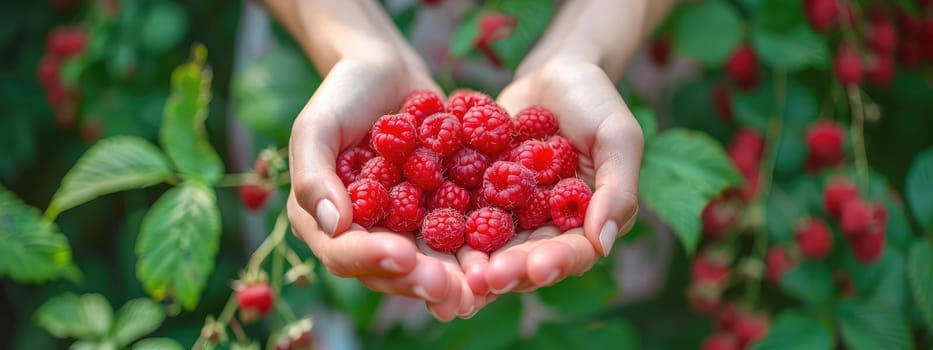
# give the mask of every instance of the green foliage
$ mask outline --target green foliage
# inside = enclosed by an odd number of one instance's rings
[[[518,294],[501,295],[494,303],[487,306],[483,311],[476,314],[473,318],[467,320],[456,319],[447,324],[440,337],[430,348],[454,349],[503,349],[518,337],[519,326],[523,308]]]
[[[514,70],[535,43],[540,35],[544,32],[554,12],[554,3],[549,1],[527,0],[512,0],[508,1],[497,1],[493,3],[492,9],[517,17],[517,24],[512,35],[501,41],[493,43],[492,47],[502,58],[506,67]]]
[[[911,207],[913,215],[917,222],[927,231],[933,232],[933,148],[919,154],[915,159],[908,172],[906,183],[906,191],[907,199]]]
[[[779,31],[774,31],[757,26],[752,29],[751,40],[756,52],[764,63],[776,69],[791,72],[799,71],[809,67],[825,68],[830,55],[824,41],[815,34],[810,27],[801,23],[790,29]]]
[[[917,241],[913,246],[910,251],[908,266],[909,280],[914,299],[917,303],[918,308],[927,323],[928,329],[933,330],[933,248],[929,242],[921,241]]]
[[[4,187],[0,185],[0,277],[8,276],[19,282],[42,282],[59,278],[77,279],[80,273],[73,263],[70,249],[67,239],[53,222],[48,221],[41,217],[38,210],[28,206]]]
[[[902,316],[893,310],[869,303],[857,300],[844,300],[837,304],[835,313],[841,336],[842,342],[847,348],[855,350],[870,349],[911,349],[911,339],[908,325]]]
[[[811,305],[818,305],[832,298],[833,288],[832,270],[824,263],[816,261],[805,261],[800,264],[794,269],[784,274],[781,283],[782,289],[789,295]]]
[[[54,336],[60,338],[78,338],[79,340],[71,345],[71,349],[110,349],[125,348],[134,341],[158,328],[166,317],[161,307],[151,300],[141,298],[128,301],[117,313],[115,317],[111,306],[105,298],[98,294],[75,295],[69,292],[48,300],[35,312],[36,322]],[[181,349],[180,345],[172,339],[149,338],[140,341],[133,345],[133,349]]]
[[[543,303],[563,315],[574,317],[579,317],[591,315],[605,309],[619,293],[618,288],[611,271],[606,266],[596,265],[583,276],[575,277],[570,277],[553,286],[540,289],[537,293]]]
[[[139,341],[133,345],[132,350],[180,350],[185,349],[180,345],[175,340],[167,338],[148,338]]]
[[[511,347],[521,349],[550,350],[583,349],[589,350],[604,349],[608,346],[617,349],[639,349],[637,333],[629,323],[621,320],[610,320],[608,321],[576,322],[568,323],[550,323],[542,324],[537,331],[535,337]]]
[[[715,0],[698,2],[684,5],[675,25],[673,37],[673,46],[676,53],[693,58],[705,66],[718,68],[723,66],[727,59],[741,42],[744,24],[735,9],[725,1]]]
[[[144,49],[154,54],[162,53],[178,46],[188,31],[188,15],[184,8],[176,3],[167,1],[155,2],[152,7],[147,11],[142,23],[141,34],[141,43]]]
[[[668,224],[672,227],[687,252],[692,252],[696,249],[700,235],[700,214],[708,201],[719,194],[722,190],[739,185],[742,181],[740,176],[718,143],[707,135],[694,131],[679,129],[672,129],[658,135],[646,145],[644,159],[641,171],[640,194],[648,207],[654,211]]]
[[[156,330],[161,325],[165,318],[165,313],[161,306],[149,299],[140,298],[131,300],[126,303],[117,311],[114,323],[111,328],[111,333],[115,341],[121,345],[126,345],[139,338]]]
[[[816,316],[805,312],[794,310],[788,310],[780,313],[772,323],[766,336],[763,340],[753,346],[752,350],[768,350],[772,349],[789,350],[819,350],[824,349],[828,350],[833,348],[833,339],[830,332],[823,323]]]
[[[173,176],[172,167],[162,151],[144,139],[132,136],[119,136],[100,141],[87,151],[78,162],[65,176],[60,187],[53,197],[46,214],[47,217],[53,218],[63,211],[84,203],[99,196],[120,191],[145,187],[169,180]]]
[[[319,276],[333,304],[352,318],[358,328],[368,328],[375,318],[377,309],[381,304],[384,295],[369,290],[359,281],[355,279],[337,277],[325,269],[319,269],[318,277]]]

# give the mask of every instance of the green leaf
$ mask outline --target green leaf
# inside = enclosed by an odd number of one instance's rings
[[[206,51],[203,46],[195,46],[192,60],[175,69],[171,79],[172,93],[169,97],[163,113],[163,121],[159,134],[161,144],[178,170],[184,178],[199,178],[210,183],[214,182],[222,175],[223,165],[220,158],[207,139],[204,122],[207,117],[207,110],[211,95],[210,87],[212,74],[210,69],[205,67]]]
[[[758,26],[752,28],[751,40],[756,52],[762,61],[773,68],[790,72],[794,72],[811,67],[821,68],[827,66],[830,56],[825,41],[821,38],[805,23],[800,23],[790,30],[774,31]]]
[[[806,24],[803,9],[799,0],[762,0],[760,6],[755,9],[753,22],[761,26],[777,32],[789,30],[800,24]]]
[[[925,230],[929,231],[933,230],[933,149],[928,149],[917,155],[908,172],[905,185],[905,194],[912,210],[915,219]]]
[[[491,45],[493,49],[502,59],[507,67],[512,70],[516,69],[531,48],[546,29],[554,12],[554,4],[550,1],[527,0],[494,1],[493,9],[516,17],[517,21],[515,29],[511,36]]]
[[[615,349],[639,349],[638,339],[636,331],[629,323],[621,320],[610,320],[609,322],[593,321],[562,323],[545,323],[540,326],[534,336],[523,343],[509,348],[544,350],[589,349],[595,350],[600,349],[606,349],[609,343]]]
[[[237,116],[250,130],[271,138],[279,144],[287,144],[293,122],[314,91],[321,82],[321,78],[302,54],[290,48],[279,46],[279,47],[253,61],[234,77],[232,89],[232,100]]]
[[[52,298],[45,302],[35,313],[36,322],[54,336],[60,338],[101,338],[105,336],[111,324],[113,313],[111,306],[101,294],[87,294],[80,296],[71,293],[67,293]]]
[[[151,8],[147,11],[141,25],[140,42],[144,49],[153,54],[157,54],[162,53],[174,48],[178,47],[188,30],[188,21],[187,12],[184,7],[173,2],[161,1],[153,4]]]
[[[77,341],[70,346],[69,350],[118,350],[117,346],[110,341],[105,339],[106,340],[97,340],[93,341],[89,340],[81,340]]]
[[[196,307],[201,293],[209,276],[213,269],[214,259],[218,250],[221,226],[219,212],[213,190],[205,184],[195,180],[190,180],[166,192],[153,206],[144,218],[136,246],[137,264],[137,274],[145,289],[156,301],[160,301],[170,294],[176,298],[186,310],[191,310]]]
[[[919,241],[913,245],[910,251],[908,266],[908,272],[910,284],[914,299],[930,330],[933,331],[933,249],[928,242]]]
[[[583,275],[576,277],[570,277],[552,286],[540,289],[536,292],[543,303],[563,315],[572,317],[589,315],[605,309],[619,293],[617,285],[612,276],[611,271],[604,266],[596,266]]]
[[[60,187],[53,196],[46,217],[53,218],[63,211],[79,205],[105,194],[126,190],[147,187],[170,179],[173,175],[171,164],[160,149],[143,139],[133,136],[118,136],[102,140],[91,147],[65,176]]]
[[[808,350],[833,349],[833,339],[830,332],[820,320],[812,315],[798,311],[788,310],[779,314],[773,322],[766,336],[751,349],[756,350],[792,350],[796,349]]]
[[[453,57],[460,58],[464,57],[471,51],[473,44],[479,33],[479,29],[478,22],[482,11],[473,10],[468,13],[456,28],[450,42],[450,52]]]
[[[132,348],[134,350],[180,350],[184,349],[179,343],[172,339],[168,338],[146,338],[134,344]]]
[[[845,300],[836,305],[836,321],[838,322],[842,341],[846,348],[854,350],[883,349],[912,349],[912,344],[909,327],[905,319],[894,310],[856,300]]]
[[[801,263],[794,269],[785,274],[782,279],[781,284],[782,289],[788,294],[804,302],[812,305],[816,305],[827,300],[832,297],[833,289],[833,277],[832,272],[829,266],[823,262],[807,260]]]
[[[742,40],[743,24],[736,10],[725,1],[713,0],[687,5],[675,26],[673,38],[673,45],[676,53],[694,58],[705,66],[718,68],[723,66],[725,62]]]
[[[518,337],[520,321],[522,314],[522,305],[517,294],[501,295],[497,300],[479,312],[472,319],[455,319],[447,324],[443,332],[434,345],[426,348],[432,348],[453,350],[466,349],[502,349]]]
[[[20,283],[41,282],[64,277],[74,280],[80,277],[80,272],[73,264],[70,247],[66,238],[54,223],[43,219],[37,209],[28,206],[0,184],[0,277],[9,276]]]
[[[907,277],[907,261],[906,254],[892,245],[886,245],[879,261],[869,265],[865,265],[858,261],[850,250],[846,250],[842,257],[841,266],[850,276],[857,295],[861,296],[864,300],[869,301],[881,306],[903,311],[907,303],[908,286]]]
[[[112,334],[115,339],[121,346],[125,346],[137,339],[156,330],[161,325],[165,318],[165,313],[160,305],[149,299],[143,298],[137,298],[129,301],[125,304],[117,312],[115,321],[113,325]]]
[[[658,128],[657,119],[654,110],[648,107],[639,106],[632,108],[632,112],[641,127],[645,140],[649,140],[657,134]]]
[[[706,134],[682,129],[671,129],[658,135],[647,144],[641,171],[639,190],[647,206],[659,215],[663,221],[672,227],[684,246],[687,252],[693,252],[698,244],[700,233],[700,215],[706,203],[726,188],[738,186],[742,183],[742,179],[720,145]]]
[[[357,326],[363,329],[369,328],[375,317],[382,300],[382,294],[373,292],[364,286],[359,280],[352,278],[342,278],[334,275],[325,269],[320,269],[319,275],[324,283],[323,283],[335,305],[354,320]]]

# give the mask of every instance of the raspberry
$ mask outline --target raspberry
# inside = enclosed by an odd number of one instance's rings
[[[556,134],[547,141],[555,151],[561,167],[558,173],[558,177],[562,179],[571,178],[575,177],[578,164],[577,152],[568,139]]]
[[[462,126],[458,119],[453,115],[449,113],[437,113],[425,119],[419,128],[419,138],[424,146],[444,156],[449,156],[458,150],[461,145]]]
[[[425,214],[425,210],[421,204],[423,196],[423,191],[408,182],[403,182],[389,190],[389,203],[384,224],[385,227],[396,232],[410,232],[416,230],[419,226]]]
[[[849,179],[843,178],[837,178],[829,180],[825,187],[823,195],[823,202],[826,213],[830,216],[835,218],[839,218],[841,214],[843,205],[849,201],[858,198],[858,191],[855,183]]]
[[[242,202],[246,209],[250,211],[255,212],[262,208],[272,191],[265,189],[263,186],[254,184],[246,184],[239,187],[239,195]]]
[[[482,182],[484,172],[489,166],[491,162],[487,156],[477,151],[470,148],[461,148],[448,159],[448,174],[451,180],[456,184],[462,187],[469,189],[477,188]]]
[[[402,113],[403,114],[386,115],[379,118],[373,127],[370,143],[371,147],[378,153],[393,163],[402,163],[414,150],[417,146],[417,131],[415,125],[415,119],[410,114]]]
[[[58,76],[60,64],[58,57],[46,54],[40,60],[37,67],[37,75],[39,82],[44,85],[48,85],[58,81]]]
[[[430,191],[439,187],[444,180],[443,169],[443,159],[436,153],[426,148],[417,148],[405,162],[402,169],[406,179],[414,185],[425,191]]]
[[[845,159],[843,154],[839,153],[831,158],[825,159],[816,157],[812,154],[808,154],[806,159],[804,167],[807,172],[814,174],[824,169],[836,167],[842,164]]]
[[[549,205],[550,191],[548,188],[538,186],[534,191],[527,201],[516,210],[516,215],[518,219],[519,228],[525,230],[533,230],[543,226],[551,220],[550,211],[550,203]]]
[[[651,58],[653,62],[656,66],[662,67],[667,65],[670,59],[671,43],[670,38],[664,37],[657,38],[652,41],[649,52]]]
[[[561,164],[557,154],[554,149],[547,142],[536,140],[528,140],[517,147],[512,154],[512,160],[530,170],[533,174],[534,178],[538,185],[546,186],[554,184],[558,178],[558,174],[561,169]]]
[[[450,208],[464,214],[470,207],[470,195],[469,191],[461,187],[450,181],[444,181],[437,190],[434,191],[429,198],[427,205],[430,210],[445,208]]]
[[[884,230],[870,232],[855,237],[851,237],[850,242],[850,246],[856,259],[864,265],[870,265],[878,261],[884,250],[885,241],[886,235]]]
[[[688,302],[692,310],[698,313],[705,314],[713,313],[721,304],[722,292],[722,287],[716,284],[698,282],[700,283],[691,283],[687,288],[687,296]]]
[[[880,18],[873,21],[870,26],[866,40],[867,44],[877,53],[886,56],[892,55],[897,47],[897,34],[893,25],[887,18]]]
[[[758,73],[758,60],[757,56],[750,46],[744,44],[739,46],[726,63],[725,71],[736,84],[737,86],[746,91],[754,89],[758,84],[759,80]]]
[[[491,156],[495,156],[509,148],[511,143],[511,120],[507,113],[496,105],[486,105],[474,107],[467,111],[463,118],[462,124],[463,128],[463,137],[466,144],[479,151]]]
[[[535,187],[534,177],[531,171],[517,163],[511,162],[496,162],[486,170],[482,187],[482,193],[486,200],[496,206],[506,209],[513,209],[524,203],[532,193]]]
[[[732,332],[735,322],[741,317],[743,312],[745,312],[743,306],[735,303],[729,303],[731,304],[726,304],[717,311],[715,319],[715,329],[726,332]]]
[[[54,29],[48,37],[46,44],[46,51],[52,55],[62,58],[66,58],[77,54],[83,50],[86,42],[86,38],[85,34],[81,28],[72,27]]]
[[[484,207],[492,206],[492,204],[487,200],[483,194],[483,189],[480,187],[473,190],[470,195],[470,208],[473,210],[477,210]]]
[[[535,105],[527,108],[519,112],[512,121],[512,130],[514,134],[515,142],[522,142],[535,139],[540,140],[544,140],[554,135],[558,132],[558,123],[552,112],[543,107]]]
[[[724,285],[728,280],[730,272],[728,258],[721,255],[706,253],[698,256],[694,259],[692,267],[692,277],[694,282],[709,283],[720,285]]]
[[[389,201],[389,196],[385,188],[379,182],[368,179],[361,179],[349,185],[347,189],[351,202],[353,211],[353,222],[368,229],[383,218],[386,212]]]
[[[817,159],[824,160],[831,160],[839,157],[842,153],[844,133],[842,126],[831,120],[822,120],[814,123],[809,126],[806,133],[806,139],[810,154]]]
[[[494,101],[488,96],[482,93],[476,91],[465,89],[455,90],[450,96],[449,95],[447,108],[450,113],[457,117],[458,120],[462,121],[463,117],[470,108],[478,106],[494,105]]]
[[[443,102],[437,94],[429,90],[413,90],[405,99],[401,108],[400,113],[407,113],[413,116],[416,121],[415,125],[419,125],[428,117],[436,113],[444,112],[445,108]]]
[[[436,251],[444,253],[457,251],[464,243],[464,230],[465,220],[463,214],[453,209],[436,209],[427,214],[424,218],[421,228],[421,233],[427,246]]]
[[[701,349],[704,350],[736,350],[740,349],[734,336],[727,332],[719,332],[713,334],[708,337],[703,341]]]
[[[716,84],[712,90],[712,95],[713,105],[719,118],[724,122],[731,123],[734,119],[732,107],[732,98],[729,89],[723,84]]]
[[[753,178],[757,178],[757,174],[765,143],[764,137],[757,131],[751,128],[741,128],[735,134],[732,141],[728,147],[727,152],[735,165],[746,179]]]
[[[747,314],[737,319],[734,326],[734,334],[741,349],[748,349],[766,335],[770,326],[769,321],[765,316],[759,315]]]
[[[867,80],[873,84],[884,87],[890,85],[894,77],[895,71],[895,64],[892,57],[880,55],[873,55],[866,60],[865,73]]]
[[[811,259],[821,259],[827,255],[832,249],[833,239],[832,234],[829,228],[823,221],[812,218],[808,218],[796,227],[795,232],[795,238],[804,256]]]
[[[236,291],[236,298],[238,306],[240,310],[240,318],[245,323],[249,323],[267,314],[271,309],[274,303],[274,293],[269,285],[263,282],[247,285],[241,288]]]
[[[846,202],[842,207],[840,218],[840,227],[844,234],[850,238],[854,236],[876,232],[884,231],[887,223],[887,213],[883,204],[870,204],[856,197]]]
[[[709,239],[716,240],[725,236],[733,227],[741,210],[740,204],[733,200],[723,197],[712,200],[707,204],[702,213],[702,232],[704,237]]]
[[[393,187],[402,181],[401,171],[398,165],[391,163],[383,157],[378,156],[371,159],[364,164],[360,173],[360,178],[373,180],[378,182],[388,189]]]
[[[805,0],[804,5],[804,9],[811,26],[818,31],[827,31],[835,26],[838,19],[839,13],[835,0]]]
[[[360,179],[362,170],[365,164],[377,155],[373,151],[365,147],[357,146],[348,149],[339,154],[336,160],[336,173],[343,183],[346,186]]]
[[[792,268],[792,265],[784,248],[779,246],[771,249],[767,254],[765,260],[767,275],[770,280],[775,284],[780,284],[784,274]]]
[[[551,216],[554,222],[560,229],[565,231],[573,228],[582,226],[584,217],[592,194],[591,190],[587,184],[578,178],[568,178],[560,181],[551,189],[551,196],[549,201]]]
[[[512,216],[508,213],[498,208],[490,207],[485,207],[476,210],[469,214],[464,227],[465,237],[466,243],[472,248],[483,252],[490,253],[499,249],[507,243],[514,233],[514,225]]]
[[[834,61],[834,67],[837,79],[843,85],[857,85],[861,83],[863,73],[862,70],[862,63],[858,53],[849,47],[844,46],[837,51]]]

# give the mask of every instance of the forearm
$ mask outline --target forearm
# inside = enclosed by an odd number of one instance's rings
[[[522,75],[554,60],[567,59],[580,60],[598,65],[613,79],[618,79],[639,47],[641,40],[650,34],[666,15],[676,0],[566,0],[546,32],[519,68],[517,75]]]

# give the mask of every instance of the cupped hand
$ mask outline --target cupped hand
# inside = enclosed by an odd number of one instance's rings
[[[509,244],[491,255],[485,267],[486,281],[491,292],[497,294],[513,291],[524,292],[553,284],[571,275],[579,275],[590,269],[601,256],[608,256],[617,237],[629,231],[636,221],[638,179],[644,142],[641,130],[616,88],[613,82],[599,66],[574,59],[555,59],[525,73],[520,67],[517,79],[503,90],[497,102],[512,115],[529,106],[540,105],[552,111],[558,120],[561,134],[570,141],[579,153],[578,176],[596,187],[585,215],[583,227],[563,232],[551,224],[533,231],[518,232]]]

